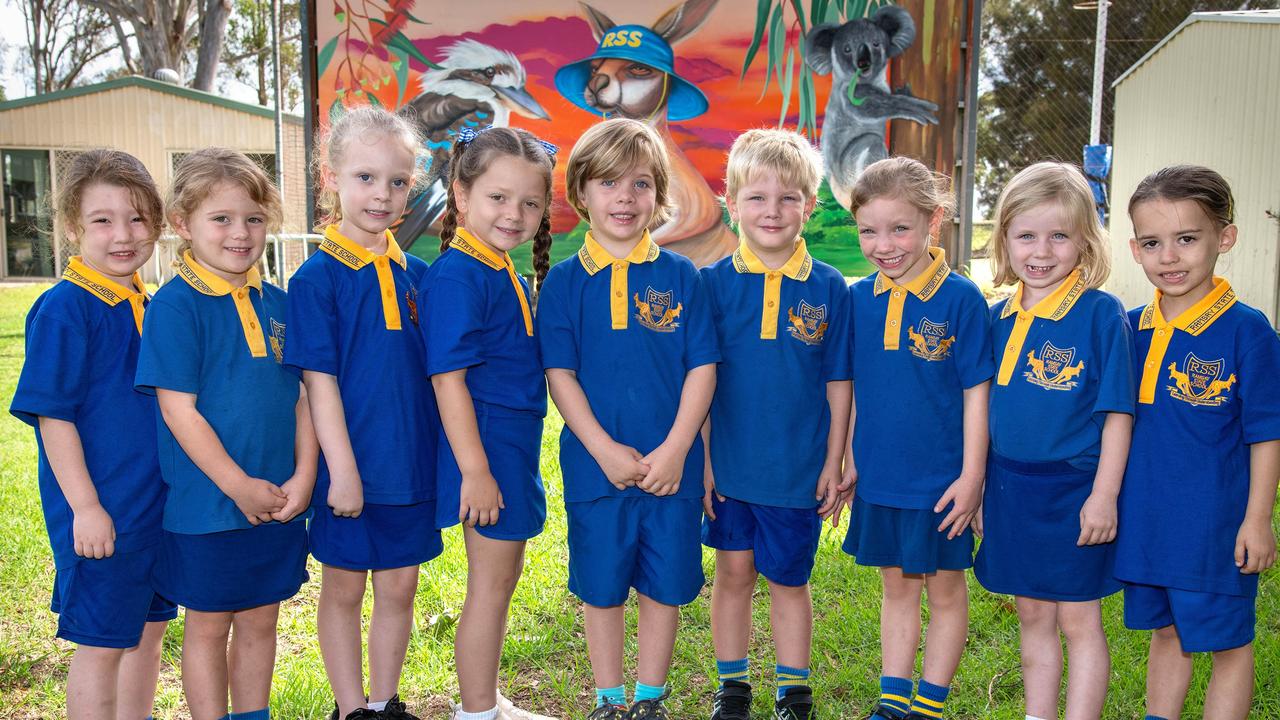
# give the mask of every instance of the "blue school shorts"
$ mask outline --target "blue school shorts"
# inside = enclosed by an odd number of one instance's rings
[[[752,551],[755,569],[770,581],[780,585],[796,587],[808,584],[812,571],[820,538],[822,520],[814,508],[789,508],[757,504],[726,498],[712,497],[716,521],[704,516],[702,528],[702,543],[711,548],[728,551]]]
[[[855,557],[858,565],[882,567],[897,567],[907,574],[932,574],[940,570],[963,571],[973,566],[974,537],[971,528],[951,539],[937,529],[951,509],[936,514],[932,509],[901,509],[864,502],[856,494],[850,515],[850,525],[843,544],[843,551]]]
[[[304,521],[297,521],[286,524],[270,523],[250,528],[203,534],[185,534],[164,532],[153,575],[157,590],[185,608],[205,612],[225,612],[242,610],[279,602],[295,595],[308,576],[306,569],[307,539]]]
[[[1080,470],[1065,462],[1027,463],[1004,458],[992,453],[989,457],[983,509],[983,537],[974,564],[975,578],[990,592],[1054,601],[1077,602],[1097,600],[1119,591],[1122,584],[1114,578],[1115,542],[1089,546],[1076,546],[1080,531],[1079,511],[1091,493],[1096,471]]]
[[[1251,643],[1255,636],[1256,609],[1254,597],[1202,592],[1138,584],[1129,584],[1124,587],[1124,621],[1127,628],[1134,630],[1153,630],[1175,625],[1184,652],[1214,652],[1233,649]]]
[[[497,482],[505,507],[499,511],[498,523],[487,526],[476,525],[474,529],[482,536],[496,540],[526,541],[542,533],[546,517],[546,499],[539,468],[543,422],[542,418],[534,414],[509,411],[492,405],[476,403],[478,429],[492,475]],[[462,478],[454,455],[447,447],[448,440],[441,428],[438,464],[435,524],[440,530],[459,524],[458,518]]]
[[[311,554],[322,564],[355,571],[392,569],[420,565],[440,555],[443,549],[440,533],[434,526],[435,502],[427,501],[410,505],[365,504],[360,515],[355,518],[337,517],[327,505],[313,505],[314,512],[308,526]]]
[[[569,556],[569,590],[586,603],[600,608],[622,605],[627,599],[631,588],[660,603],[676,606],[690,603],[697,597],[706,580],[702,572],[699,524],[702,511],[700,498],[631,496],[627,497],[604,497],[591,501],[566,503]]]
[[[158,548],[152,547],[132,552],[116,552],[111,557],[100,559],[79,558],[72,564],[56,571],[50,609],[59,615],[57,637],[81,645],[109,648],[132,648],[140,642],[146,623],[167,621],[176,618],[177,610],[174,603],[156,593],[151,578]]]

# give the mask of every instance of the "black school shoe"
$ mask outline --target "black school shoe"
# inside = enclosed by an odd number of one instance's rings
[[[811,720],[816,717],[813,706],[813,696],[811,688],[804,685],[798,685],[788,689],[784,697],[775,702],[774,720]]]
[[[865,719],[868,720],[914,720],[920,716],[917,714],[908,714],[882,704],[878,704],[874,712]]]
[[[671,690],[667,689],[659,698],[635,701],[625,715],[623,720],[669,720],[670,714],[662,703],[669,697]]]
[[[413,715],[407,711],[406,705],[400,701],[398,694],[394,694],[388,701],[384,709],[374,716],[380,720],[420,720],[417,716]]]
[[[588,720],[625,720],[629,709],[623,706],[607,703],[597,707],[588,715]]]
[[[716,690],[711,720],[749,720],[752,701],[752,690],[750,684],[734,680],[727,680],[721,688]]]
[[[339,710],[335,703],[335,708],[329,716],[329,720],[375,720],[381,717],[378,712],[365,708],[358,708],[349,713],[343,718],[339,718]]]

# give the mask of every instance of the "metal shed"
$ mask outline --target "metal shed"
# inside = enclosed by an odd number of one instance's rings
[[[164,193],[177,160],[184,154],[210,145],[238,149],[254,158],[274,175],[276,162],[274,110],[239,102],[213,94],[133,75],[101,83],[0,103],[0,171],[3,175],[4,218],[0,218],[0,279],[56,278],[71,252],[62,246],[60,227],[49,233],[48,208],[62,171],[80,150],[96,147],[113,147],[133,154],[145,164]],[[284,115],[282,148],[285,191],[284,233],[306,233],[306,157],[303,118]],[[157,278],[153,262],[144,271],[150,281]]]
[[[1230,182],[1235,196],[1239,241],[1233,250],[1218,261],[1218,273],[1227,277],[1243,301],[1262,310],[1275,326],[1280,315],[1280,138],[1276,123],[1280,115],[1280,10],[1194,13],[1115,81],[1115,121],[1110,228],[1114,267],[1107,289],[1119,295],[1128,307],[1148,302],[1154,291],[1130,253],[1128,240],[1134,235],[1126,210],[1132,192],[1145,175],[1164,166],[1182,163],[1202,164],[1218,171]]]

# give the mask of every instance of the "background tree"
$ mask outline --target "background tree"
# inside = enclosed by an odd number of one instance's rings
[[[33,94],[40,94],[71,87],[83,79],[87,69],[96,61],[117,51],[121,41],[115,33],[111,19],[104,13],[74,0],[18,0],[16,4],[23,17],[27,45],[22,64],[27,65],[31,73]]]
[[[256,90],[258,105],[269,106],[273,104],[272,55],[271,46],[271,0],[236,0],[226,34],[225,74]],[[281,71],[283,87],[283,108],[291,111],[301,107],[302,91],[300,68],[301,43],[300,0],[280,0],[282,26],[278,36],[281,47]]]
[[[194,51],[196,66],[191,88],[212,91],[232,6],[231,0],[80,0],[79,4],[98,9],[111,18],[116,34],[124,37],[126,28],[131,28],[138,52],[138,71],[150,78],[159,68],[170,68],[185,78]]]

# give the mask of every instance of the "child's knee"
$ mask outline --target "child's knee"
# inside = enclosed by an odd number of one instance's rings
[[[1181,639],[1175,625],[1172,624],[1153,630],[1153,642],[1160,644],[1175,644],[1180,650],[1181,644]]]
[[[1020,624],[1024,627],[1043,628],[1047,626],[1056,626],[1058,619],[1058,608],[1055,603],[1023,598],[1019,598],[1017,602],[1017,612]]]
[[[393,570],[379,571],[374,574],[373,585],[375,606],[381,606],[387,609],[412,609],[418,583],[418,570],[416,566],[411,568],[400,568]]]
[[[924,585],[924,581],[917,576],[905,576],[899,571],[887,571],[882,573],[883,598],[885,603],[896,606],[907,605],[919,606]]]
[[[1100,639],[1105,644],[1105,632],[1102,624],[1100,607],[1099,603],[1064,603],[1058,609],[1058,622],[1068,641],[1087,641]]]
[[[963,572],[944,570],[929,578],[926,583],[928,602],[931,613],[948,612],[967,612],[968,602],[968,591]]]
[[[714,583],[731,590],[749,592],[754,589],[758,576],[751,552],[722,552],[717,555]]]

